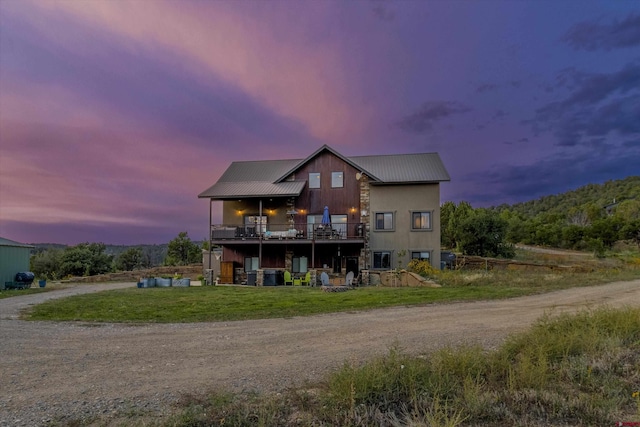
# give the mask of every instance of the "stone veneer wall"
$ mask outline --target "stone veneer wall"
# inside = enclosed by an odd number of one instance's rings
[[[369,263],[371,258],[370,245],[369,241],[370,239],[370,186],[369,177],[362,173],[360,180],[360,222],[364,224],[364,244],[359,259],[359,269],[361,272],[369,269]],[[369,277],[367,273],[366,278],[363,274],[360,282],[364,285],[369,285]]]

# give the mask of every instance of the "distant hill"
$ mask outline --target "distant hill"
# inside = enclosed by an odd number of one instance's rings
[[[617,242],[630,243],[640,248],[640,176],[632,176],[624,179],[608,181],[602,184],[591,184],[561,194],[542,197],[538,199],[512,205],[502,205],[493,208],[508,224],[506,239],[512,243],[521,243],[580,250],[588,249],[601,256]]]
[[[620,180],[611,180],[601,184],[589,184],[578,189],[560,194],[546,196],[530,201],[509,205],[502,205],[492,208],[499,211],[507,209],[526,218],[531,218],[541,214],[565,216],[577,210],[585,211],[599,209],[628,200],[640,200],[640,176],[631,176]]]

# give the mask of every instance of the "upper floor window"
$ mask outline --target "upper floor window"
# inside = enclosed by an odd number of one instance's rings
[[[414,211],[410,214],[412,214],[412,230],[432,230],[431,217],[431,211]]]
[[[394,220],[392,212],[379,212],[375,214],[375,230],[394,230]]]
[[[332,188],[342,188],[343,186],[344,177],[344,173],[342,172],[332,172],[332,179],[331,184]]]
[[[320,188],[320,173],[309,173],[309,188]]]

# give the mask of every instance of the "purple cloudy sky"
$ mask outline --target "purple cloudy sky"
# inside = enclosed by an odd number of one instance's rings
[[[195,240],[205,239],[209,203],[196,195],[214,183],[231,161],[306,157],[325,143],[347,156],[439,151],[453,180],[442,185],[442,201],[470,201],[475,207],[517,202],[640,173],[640,4],[636,1],[323,1],[1,0],[0,9],[0,236],[23,242],[52,242],[74,244],[85,241],[119,244],[165,243],[184,230]]]

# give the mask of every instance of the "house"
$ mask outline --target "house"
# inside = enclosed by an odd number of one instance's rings
[[[305,159],[250,161],[233,162],[214,185],[199,194],[199,198],[209,199],[210,244],[222,246],[221,281],[237,283],[256,280],[253,271],[263,273],[264,284],[272,284],[278,280],[279,272],[286,270],[300,276],[310,269],[319,276],[321,271],[343,276],[350,271],[366,282],[365,275],[359,277],[361,272],[392,269],[405,264],[412,258],[427,259],[435,266],[440,266],[440,182],[449,181],[450,177],[437,153],[346,157],[325,144]],[[222,224],[212,224],[212,206],[213,202],[222,202]]]
[[[30,263],[30,252],[35,246],[24,244],[0,237],[0,289],[4,289],[5,283],[14,281],[16,273],[29,271]]]

